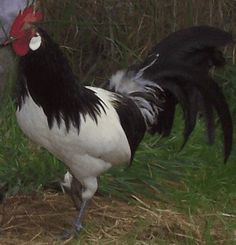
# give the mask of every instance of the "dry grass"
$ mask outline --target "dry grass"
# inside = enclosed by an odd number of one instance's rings
[[[0,244],[4,245],[27,244],[82,244],[156,244],[160,242],[166,242],[169,244],[185,244],[186,241],[191,241],[191,244],[206,244],[203,239],[204,225],[207,219],[207,215],[192,217],[176,212],[174,207],[155,201],[146,200],[133,196],[134,203],[131,205],[114,199],[101,197],[95,197],[87,215],[85,228],[81,235],[80,240],[70,240],[62,242],[57,239],[65,229],[69,229],[74,219],[76,212],[69,198],[61,194],[50,193],[46,193],[42,195],[26,196],[18,196],[7,198],[2,207],[1,217],[2,229],[1,233]],[[219,244],[224,244],[225,239],[222,232],[222,224],[218,223],[211,232]]]
[[[204,1],[190,0],[179,1],[175,0],[129,0],[125,1],[115,0],[89,0],[85,1],[67,0],[62,1],[50,0],[41,1],[41,3],[46,12],[46,20],[45,27],[61,45],[64,50],[67,54],[70,60],[74,70],[82,81],[91,82],[95,81],[98,83],[103,81],[111,75],[116,70],[129,65],[145,57],[150,49],[162,39],[174,31],[194,25],[213,25],[236,34],[235,24],[236,20],[236,2],[229,0],[208,0]]]

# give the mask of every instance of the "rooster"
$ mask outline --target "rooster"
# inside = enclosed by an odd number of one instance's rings
[[[214,122],[215,110],[218,115],[222,127],[224,142],[224,160],[226,161],[230,154],[232,143],[232,122],[227,103],[221,90],[209,73],[209,68],[223,66],[224,59],[219,47],[224,47],[232,41],[232,36],[224,31],[211,27],[194,27],[174,33],[165,39],[155,47],[143,63],[131,67],[124,71],[120,71],[111,77],[108,86],[110,90],[82,85],[74,74],[68,62],[59,47],[43,29],[39,27],[38,23],[43,20],[43,13],[32,5],[27,7],[17,16],[12,25],[8,39],[0,45],[5,46],[11,44],[14,51],[19,58],[19,70],[22,75],[18,82],[16,117],[19,125],[23,132],[33,141],[45,148],[64,163],[68,169],[67,177],[73,200],[79,195],[81,199],[78,215],[72,229],[73,233],[81,231],[83,217],[87,207],[98,187],[98,177],[113,166],[125,163],[130,164],[137,148],[146,132],[159,133],[165,136],[169,135],[172,127],[176,105],[179,103],[183,109],[185,126],[184,133],[185,143],[195,126],[197,116],[201,114],[205,120],[209,142],[212,144],[215,126]]]

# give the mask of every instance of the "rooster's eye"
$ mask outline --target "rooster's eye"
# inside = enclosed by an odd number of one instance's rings
[[[34,37],[31,38],[29,45],[30,49],[34,51],[38,49],[41,45],[42,39],[39,33],[36,33]]]

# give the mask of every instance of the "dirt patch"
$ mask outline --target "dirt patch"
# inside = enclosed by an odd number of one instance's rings
[[[51,244],[55,241],[55,237],[57,236],[67,227],[69,228],[73,221],[73,217],[75,216],[76,212],[69,198],[65,195],[51,194],[44,194],[46,195],[23,196],[19,196],[7,198],[2,206],[1,231],[0,244],[36,244],[40,242],[40,244]]]
[[[201,236],[199,231],[199,227],[189,222],[186,217],[169,209],[160,209],[160,204],[156,202],[147,200],[142,200],[136,197],[132,197],[136,202],[131,204],[105,197],[95,197],[86,217],[86,226],[80,238],[83,244],[113,244],[124,244],[131,236],[135,244],[155,244],[156,239],[163,240],[167,240],[171,242],[176,242],[180,244],[182,240],[189,239],[194,240],[200,244],[201,242]],[[77,213],[71,201],[66,195],[56,193],[47,193],[42,195],[24,196],[18,196],[7,198],[1,208],[1,226],[0,245],[33,244],[75,244],[72,240],[68,241],[62,242],[57,239],[65,230],[70,228]]]

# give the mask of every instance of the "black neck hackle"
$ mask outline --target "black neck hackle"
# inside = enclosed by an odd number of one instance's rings
[[[42,42],[41,47],[37,50],[31,51],[26,55],[20,58],[20,70],[24,75],[24,79],[20,80],[19,88],[18,92],[19,96],[18,104],[20,109],[28,92],[36,104],[42,108],[47,118],[50,129],[55,121],[56,121],[59,127],[63,119],[64,121],[68,132],[71,124],[75,126],[79,130],[80,126],[81,116],[85,118],[87,113],[96,123],[101,110],[104,110],[102,101],[97,97],[93,91],[88,89],[81,85],[73,73],[68,61],[59,47],[44,30],[40,29],[38,31],[42,38]]]

